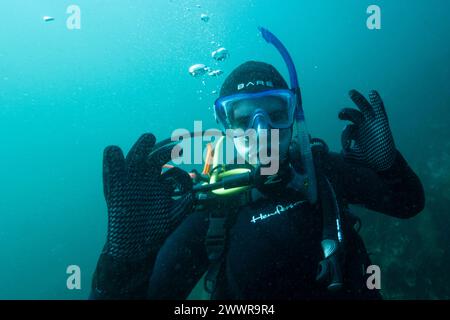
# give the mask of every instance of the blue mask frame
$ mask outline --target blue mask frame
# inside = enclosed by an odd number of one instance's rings
[[[267,122],[270,127],[276,129],[286,129],[292,127],[294,120],[294,115],[296,107],[296,96],[291,90],[283,89],[275,89],[273,90],[264,91],[256,93],[243,93],[217,99],[214,105],[214,109],[217,120],[222,125],[224,129],[233,129],[234,125],[230,119],[232,118],[231,114],[233,107],[232,107],[235,102],[245,100],[255,100],[267,97],[279,97],[286,102],[286,106],[287,118],[285,122],[273,121],[267,113],[263,112]],[[234,128],[235,129],[241,129],[246,130],[253,127],[253,123],[256,113],[261,113],[262,110],[256,109],[246,125],[241,128]]]

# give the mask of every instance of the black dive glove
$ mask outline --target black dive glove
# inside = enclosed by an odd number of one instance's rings
[[[347,120],[352,122],[352,124],[347,125],[343,131],[341,140],[343,148],[343,153],[344,157],[347,161],[368,167],[378,172],[387,170],[393,165],[397,153],[391,131],[389,125],[388,119],[382,99],[376,91],[369,92],[370,104],[362,94],[355,90],[349,92],[350,97],[359,109],[345,108],[339,114],[340,120]]]
[[[161,174],[162,166],[171,160],[171,152],[174,144],[155,146],[156,138],[151,134],[143,134],[132,148],[125,159],[121,149],[113,145],[104,150],[103,172],[104,192],[108,210],[108,223],[107,240],[100,258],[94,275],[93,286],[94,291],[102,297],[132,298],[144,289],[136,287],[146,285],[156,254],[164,241],[172,231],[192,208],[192,193],[186,191],[181,198],[174,200],[172,196],[174,189],[181,189],[185,191],[193,186],[188,173],[176,168],[171,169]]]

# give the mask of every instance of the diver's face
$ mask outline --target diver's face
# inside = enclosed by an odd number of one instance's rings
[[[291,91],[283,90],[272,91],[251,95],[245,98],[239,98],[226,100],[218,107],[227,110],[228,124],[234,135],[234,143],[241,159],[252,165],[264,168],[268,166],[276,169],[272,170],[268,170],[268,175],[277,174],[274,170],[278,170],[280,165],[286,161],[288,157],[288,151],[292,135],[292,128],[295,106]]]

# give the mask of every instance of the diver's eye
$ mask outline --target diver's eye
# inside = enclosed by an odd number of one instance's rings
[[[233,124],[233,127],[236,129],[246,129],[250,120],[250,116],[243,116],[241,117],[235,118],[235,120]]]
[[[287,121],[287,117],[286,112],[285,112],[282,110],[277,110],[270,113],[270,117],[273,122],[282,122]]]

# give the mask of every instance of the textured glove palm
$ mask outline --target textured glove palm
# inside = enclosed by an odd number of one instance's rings
[[[105,148],[103,167],[104,191],[108,209],[108,227],[107,240],[103,253],[116,258],[129,260],[139,260],[158,250],[162,243],[190,209],[192,204],[192,196],[188,191],[181,199],[173,200],[172,194],[175,187],[190,188],[192,184],[189,175],[180,169],[172,169],[161,175],[162,166],[170,160],[172,145],[155,147],[156,138],[151,134],[143,134],[132,148],[125,159],[121,149],[115,146]]]
[[[339,119],[351,121],[353,123],[346,126],[342,134],[343,155],[347,161],[359,164],[375,170],[379,172],[387,170],[391,167],[395,160],[396,150],[392,134],[389,125],[388,119],[382,99],[376,91],[369,92],[370,104],[362,94],[353,89],[350,93],[350,97],[359,109],[347,108],[343,109],[339,114]]]

